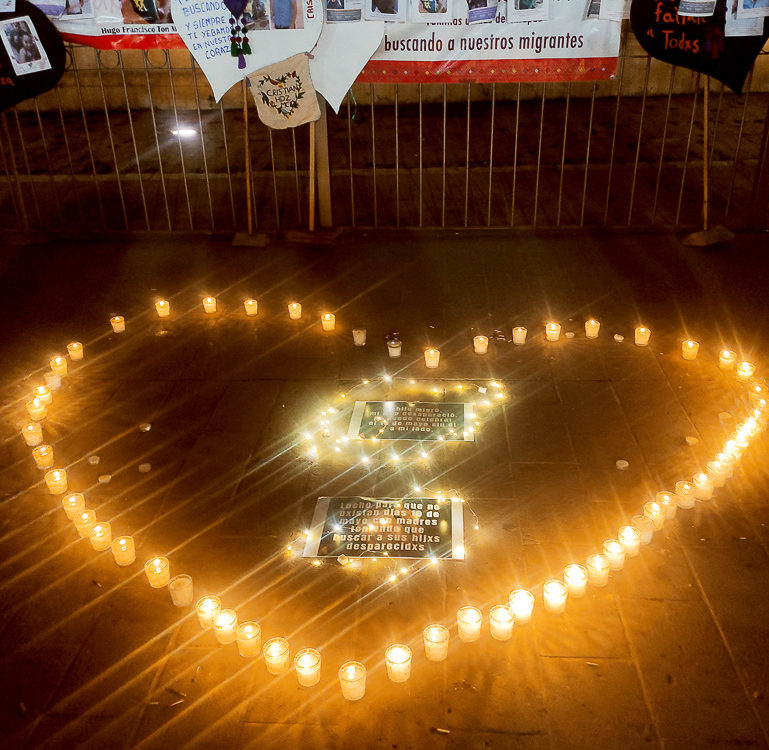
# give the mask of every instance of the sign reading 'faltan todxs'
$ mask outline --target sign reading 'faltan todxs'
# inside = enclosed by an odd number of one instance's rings
[[[348,497],[322,497],[318,499],[311,528],[305,544],[303,557],[381,557],[423,559],[431,558],[464,559],[463,528],[463,507],[461,499],[413,498],[399,499],[352,496]]]
[[[440,440],[474,442],[474,406],[470,403],[420,402],[397,401],[355,401],[347,436],[351,439],[366,439],[426,441]]]

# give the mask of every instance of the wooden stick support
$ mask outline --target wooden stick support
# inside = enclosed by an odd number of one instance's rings
[[[315,211],[316,189],[315,127],[315,121],[310,123],[309,174],[309,230],[314,232],[315,226]]]
[[[251,169],[248,112],[248,95],[246,79],[244,78],[242,82],[243,102],[244,130],[245,148],[244,147],[245,159],[246,198],[247,208],[247,229],[250,236],[253,232],[253,218]]]
[[[709,101],[709,76],[703,76],[704,81],[703,94],[703,228],[707,232],[709,219],[708,215],[709,203],[709,154],[708,141]]]

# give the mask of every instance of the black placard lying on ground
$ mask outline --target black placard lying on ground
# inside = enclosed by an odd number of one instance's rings
[[[454,499],[441,501],[435,498],[408,498],[404,499],[357,497],[320,497],[317,503],[312,525],[303,553],[304,557],[338,557],[343,555],[349,558],[367,557],[464,559],[462,500]]]
[[[361,438],[365,439],[374,438],[389,440],[444,440],[474,442],[474,432],[472,428],[474,416],[474,406],[470,403],[418,402],[398,401],[356,401],[354,406],[348,431],[348,438],[353,439]]]

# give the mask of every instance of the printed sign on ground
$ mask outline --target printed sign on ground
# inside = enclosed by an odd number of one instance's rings
[[[472,403],[460,403],[388,401],[355,401],[347,436],[351,439],[412,440],[440,440],[474,442],[473,422],[474,418]]]

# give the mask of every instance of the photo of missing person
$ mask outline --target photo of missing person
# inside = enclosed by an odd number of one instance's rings
[[[467,0],[468,4],[468,20],[469,24],[486,23],[493,21],[496,15],[497,9],[497,0]],[[516,2],[519,0],[513,0]]]
[[[23,75],[44,70],[51,69],[51,64],[38,36],[33,23],[28,16],[0,22],[0,37],[11,61],[14,72],[18,75]]]
[[[304,28],[302,8],[300,4],[303,0],[270,0],[271,29],[300,29]]]
[[[59,20],[90,18],[94,18],[93,4],[93,0],[66,0],[65,9]]]
[[[326,5],[326,10],[344,10],[344,0],[327,0]]]
[[[249,31],[254,31],[269,30],[270,26],[270,21],[269,12],[265,0],[249,0],[241,17],[241,24]]]
[[[148,24],[168,24],[172,23],[171,12],[171,0],[121,0],[123,21],[125,25]]]
[[[447,0],[418,0],[417,7],[419,13],[428,15],[445,14],[447,13]]]
[[[512,0],[508,5],[508,16],[507,20],[512,23],[547,20],[549,13],[549,4],[548,0]],[[605,8],[599,6],[599,14],[603,13]]]

